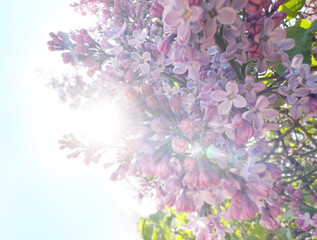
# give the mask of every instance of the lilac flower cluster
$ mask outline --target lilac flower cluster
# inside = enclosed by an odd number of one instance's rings
[[[271,122],[277,120],[282,111],[275,103],[277,97],[286,102],[289,117],[296,121],[304,116],[304,121],[317,115],[317,73],[310,73],[310,66],[303,64],[303,57],[297,54],[291,61],[285,52],[295,45],[294,39],[287,39],[286,30],[278,27],[286,16],[284,12],[276,12],[282,1],[256,0],[222,0],[204,1],[200,0],[116,1],[83,1],[73,6],[83,13],[93,13],[99,20],[96,29],[90,33],[84,30],[71,33],[70,37],[65,33],[51,34],[49,49],[63,51],[63,62],[85,67],[98,88],[108,86],[116,92],[116,96],[126,96],[117,100],[126,108],[127,118],[133,118],[121,143],[116,159],[105,164],[116,166],[111,179],[138,178],[139,191],[154,193],[158,209],[163,209],[166,205],[180,212],[189,212],[189,222],[185,227],[194,232],[198,239],[223,239],[226,233],[234,232],[232,228],[223,224],[221,220],[245,220],[260,217],[260,224],[268,229],[277,229],[279,225],[277,218],[281,213],[281,203],[276,184],[282,170],[262,156],[268,156],[273,147],[264,140],[268,130],[280,130]],[[285,73],[275,78],[271,86],[261,82],[271,63],[279,61],[286,67]],[[317,217],[298,211],[297,225],[305,230],[311,226],[316,227]],[[67,137],[60,143],[67,148],[83,148],[83,144],[70,147],[74,138]],[[96,161],[100,148],[90,148],[91,161]],[[81,151],[72,156],[77,156],[85,151]],[[90,161],[86,156],[86,164]]]

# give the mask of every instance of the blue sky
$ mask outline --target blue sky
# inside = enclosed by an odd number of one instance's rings
[[[72,124],[68,108],[59,104],[56,94],[45,87],[45,79],[34,77],[34,68],[40,67],[47,71],[54,71],[54,66],[63,65],[58,53],[48,52],[46,43],[49,39],[48,35],[49,31],[68,30],[75,18],[67,0],[29,0],[27,1],[0,1],[0,28],[1,32],[0,43],[1,53],[0,64],[0,107],[1,111],[0,132],[1,165],[0,170],[0,240],[7,240],[69,240],[134,239],[138,214],[133,210],[133,206],[126,199],[130,197],[124,194],[123,187],[117,183],[109,183],[108,178],[101,166],[92,165],[88,167],[80,160],[70,160],[65,157],[66,153],[59,151],[57,142],[64,133],[68,133],[69,128]],[[66,17],[73,21],[65,21]]]

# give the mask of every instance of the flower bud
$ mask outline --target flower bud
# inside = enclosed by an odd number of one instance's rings
[[[243,122],[244,122],[241,114],[239,113],[235,115],[232,120],[232,127],[235,128],[241,128],[243,126]]]
[[[202,160],[201,159],[198,163],[199,179],[199,184],[201,188],[207,188],[211,186],[216,186],[220,184],[221,179],[216,171],[212,169],[211,165],[206,161]]]
[[[185,139],[179,138],[177,138],[173,140],[172,144],[172,148],[174,152],[179,153],[183,153],[188,149],[188,145],[187,141],[183,140]]]
[[[158,101],[156,97],[157,96],[152,95],[147,97],[146,98],[146,104],[151,108],[156,108],[158,105]]]
[[[182,180],[182,182],[183,186],[188,188],[190,190],[194,190],[198,185],[198,176],[196,171],[194,170],[187,172]]]
[[[177,94],[173,94],[170,100],[170,103],[171,107],[175,114],[176,113],[180,113],[180,112],[182,105],[182,101],[181,96]]]
[[[192,199],[189,199],[186,195],[184,191],[180,196],[175,203],[176,210],[179,212],[193,212],[195,209],[194,203]]]
[[[193,129],[193,125],[192,121],[188,120],[190,119],[184,119],[186,120],[182,120],[179,124],[179,127],[182,132],[186,133],[190,133]]]
[[[165,179],[169,176],[170,172],[170,167],[169,160],[166,158],[162,160],[158,163],[157,170],[157,174],[160,178]]]
[[[142,95],[146,97],[154,94],[154,90],[152,86],[153,85],[147,84],[143,84],[140,88]]]
[[[129,101],[134,102],[139,98],[138,92],[135,89],[131,87],[127,87],[126,89],[125,87],[124,94],[125,96]]]
[[[189,170],[193,170],[196,166],[196,159],[193,157],[186,157],[184,162],[185,168]]]
[[[161,18],[162,16],[163,11],[164,9],[161,4],[160,4],[157,2],[153,2],[151,7],[150,9],[150,13],[153,18]]]
[[[189,0],[190,5],[194,5],[197,6],[203,1],[201,0]]]

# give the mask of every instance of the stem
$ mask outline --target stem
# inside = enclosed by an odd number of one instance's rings
[[[292,117],[287,114],[284,114],[290,119],[291,119],[298,128],[301,129],[302,133],[303,131],[307,137],[316,148],[317,148],[317,143],[316,139],[314,139],[312,135],[309,133],[308,132],[302,124],[299,124],[301,123],[297,120],[294,120]]]
[[[243,82],[244,78],[240,70],[239,71],[239,67],[236,62],[232,59],[228,61],[232,68],[236,74],[239,80],[239,82]],[[222,36],[217,34],[214,35],[216,43],[216,44],[220,49],[223,52],[227,51],[226,50],[226,45]]]
[[[170,80],[174,81],[180,84],[180,86],[184,86],[184,83],[180,81],[180,80],[175,77],[168,74],[164,72],[161,72],[160,75],[166,77]]]

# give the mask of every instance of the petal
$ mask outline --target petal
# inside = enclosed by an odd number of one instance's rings
[[[263,119],[260,115],[261,114],[257,114],[254,116],[253,123],[253,128],[257,131],[258,131],[262,128],[264,124],[264,120]]]
[[[254,103],[256,100],[256,95],[255,91],[254,91],[250,90],[252,91],[247,92],[245,96],[248,102],[250,103]]]
[[[286,30],[280,28],[276,28],[270,35],[270,37],[271,41],[275,42],[279,42],[285,39],[286,37]]]
[[[236,94],[234,95],[238,94],[239,88],[238,90],[238,86],[235,82],[231,81],[227,83],[225,88],[228,94],[228,95],[234,93],[232,94]]]
[[[254,117],[255,113],[254,114],[253,110],[248,110],[250,111],[247,111],[242,114],[242,118],[246,119],[248,121],[252,121]]]
[[[147,63],[142,64],[140,65],[140,69],[143,74],[147,74],[150,70],[150,65]]]
[[[178,25],[177,34],[178,32],[177,39],[179,44],[182,45],[186,45],[188,43],[191,33],[190,26],[190,22],[188,21],[184,21]]]
[[[298,54],[294,56],[291,63],[291,67],[297,69],[302,65],[303,60],[303,56],[302,54]]]
[[[228,95],[225,91],[219,90],[214,91],[211,95],[211,98],[216,101],[218,102],[226,100]]]
[[[141,58],[140,54],[136,52],[132,52],[131,54],[131,58],[134,60],[139,62],[139,61]]]
[[[256,83],[254,84],[253,85],[253,89],[251,90],[255,90],[253,91],[258,92],[263,91],[266,87],[267,86],[263,83]]]
[[[252,170],[252,172],[260,173],[266,170],[266,165],[262,163],[258,163],[256,164],[251,168]]]
[[[188,69],[188,65],[184,64],[175,64],[175,66],[173,70],[174,73],[177,74],[184,74]]]
[[[235,53],[237,49],[237,45],[236,42],[232,42],[230,43],[229,43],[226,49],[227,54],[234,52]]]
[[[292,77],[289,81],[289,85],[288,83],[289,89],[293,90],[297,88],[298,84],[298,81],[296,77]]]
[[[280,49],[284,51],[290,50],[290,49],[294,47],[295,43],[295,40],[290,38],[286,39],[281,43],[281,45],[279,46],[279,50]]]
[[[273,51],[273,44],[272,42],[268,40],[269,41],[264,42],[262,46],[264,52],[268,55],[270,55]]]
[[[308,95],[310,91],[309,89],[302,87],[304,88],[299,88],[294,90],[294,95],[298,97],[303,97]]]
[[[188,1],[180,0],[175,0],[174,3],[176,8],[180,10],[185,10],[183,9],[188,10],[189,8],[189,3]]]
[[[151,54],[149,52],[145,52],[142,54],[142,58],[145,62],[146,60],[146,62],[151,60]]]
[[[258,60],[257,68],[259,73],[261,73],[267,70],[267,68],[268,68],[265,60],[263,59],[259,61]]]
[[[266,97],[262,95],[263,96],[260,96],[257,100],[255,107],[255,108],[260,109],[267,108],[265,107],[269,106],[269,102],[267,98],[268,97]]]
[[[264,28],[263,33],[267,34],[268,33],[269,33],[273,30],[274,26],[274,21],[272,19],[268,18],[267,17],[264,23]]]
[[[190,22],[194,22],[202,19],[203,13],[203,9],[201,7],[197,6],[191,6],[190,10],[190,14],[191,14],[189,21],[190,19]]]
[[[221,115],[223,115],[227,113],[231,110],[232,106],[232,102],[231,100],[227,100],[223,102],[219,105],[218,110]]]
[[[168,26],[172,28],[176,28],[180,23],[184,21],[184,19],[183,15],[184,15],[183,11],[179,10],[177,10],[171,9],[165,16],[163,19],[163,22]]]
[[[236,16],[236,10],[230,7],[226,7],[219,9],[217,12],[217,21],[223,24],[230,24],[234,23]]]
[[[214,36],[215,33],[217,28],[216,18],[212,18],[211,17],[207,18],[207,20],[205,24],[205,26],[209,26],[204,28],[204,36],[207,38]]]
[[[292,105],[296,103],[298,99],[297,100],[296,96],[293,95],[295,94],[290,94],[292,95],[287,96],[287,102]]]
[[[223,30],[223,36],[229,43],[230,46],[230,42],[235,42],[234,31],[234,30],[230,28],[227,28]]]
[[[282,95],[287,96],[289,95],[288,90],[289,92],[289,88],[285,86],[281,86],[283,87],[279,87],[277,91],[278,93]]]
[[[238,108],[246,107],[247,106],[247,102],[245,98],[240,95],[236,95],[236,97],[231,101],[233,101],[233,105]]]
[[[264,109],[263,108],[260,112],[260,114],[264,119],[268,120],[272,120],[276,119],[277,115],[278,117],[278,112],[272,109],[268,108]]]

